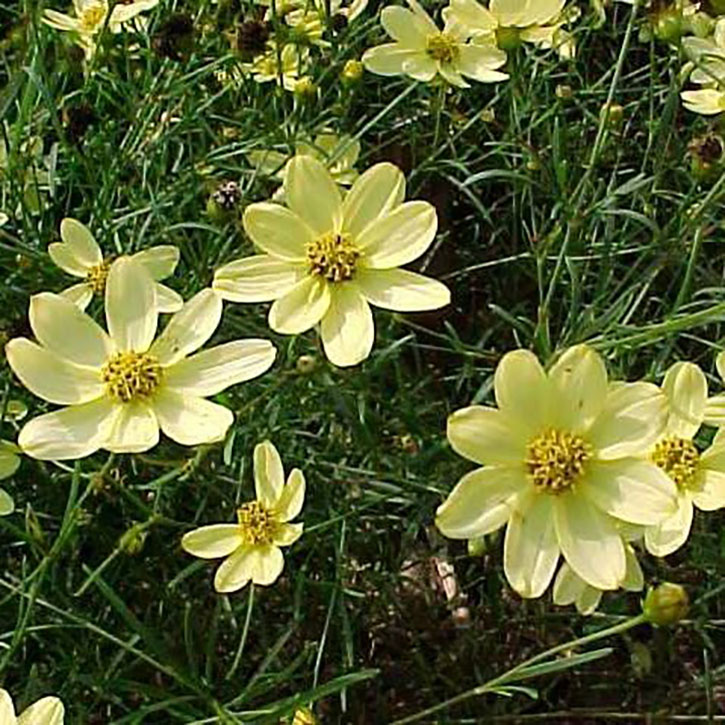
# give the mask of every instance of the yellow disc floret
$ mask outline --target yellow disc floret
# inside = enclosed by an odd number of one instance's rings
[[[274,520],[270,513],[260,501],[247,502],[237,509],[238,525],[246,544],[251,545],[267,544],[271,543],[276,525]]]
[[[98,2],[92,4],[85,8],[81,14],[79,19],[81,27],[81,31],[85,33],[93,33],[101,27],[105,19],[108,9],[105,2]]]
[[[106,384],[109,395],[124,403],[137,399],[149,397],[156,389],[160,383],[162,371],[157,359],[148,354],[130,351],[117,353],[110,358],[102,370],[102,379]]]
[[[100,264],[93,267],[87,272],[86,279],[92,288],[94,294],[101,295],[104,293],[106,283],[112,260],[103,260]]]
[[[310,270],[312,274],[319,275],[332,282],[340,282],[352,279],[360,253],[350,240],[348,235],[337,233],[328,233],[308,244],[307,249],[307,257]]]
[[[569,432],[549,429],[533,439],[527,447],[526,465],[529,478],[538,491],[556,494],[569,490],[577,481],[583,473],[584,467],[591,454],[591,448],[582,438]]]
[[[428,36],[426,43],[426,53],[432,58],[442,63],[448,64],[453,62],[458,59],[459,54],[458,43],[450,34],[443,32]]]
[[[699,452],[691,440],[672,436],[664,439],[657,444],[651,456],[652,461],[668,475],[675,483],[679,489],[686,489],[694,483],[698,472]]]

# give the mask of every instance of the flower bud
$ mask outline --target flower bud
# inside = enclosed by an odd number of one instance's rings
[[[305,706],[296,710],[291,725],[317,725],[318,721],[311,710]]]
[[[314,99],[317,94],[317,86],[309,76],[304,76],[296,81],[294,85],[293,92],[296,98],[301,101],[306,101]]]
[[[357,84],[361,80],[364,70],[363,64],[357,60],[348,60],[341,71],[340,78],[343,84],[350,86]]]
[[[130,527],[127,531],[123,533],[119,539],[118,546],[119,550],[130,555],[136,555],[142,551],[147,535],[147,531],[148,525],[143,523],[137,523]]]
[[[643,614],[650,623],[660,626],[666,626],[675,624],[683,619],[687,615],[689,608],[689,598],[685,589],[681,586],[676,584],[666,582],[649,590],[643,604]]]
[[[298,358],[296,363],[296,367],[298,372],[302,374],[310,374],[316,369],[317,365],[317,359],[313,356],[307,355],[303,355]]]
[[[661,41],[675,44],[679,42],[685,30],[681,10],[675,6],[670,6],[655,12],[650,16],[650,20],[654,36]]]
[[[469,540],[468,539],[467,546],[468,556],[473,557],[481,557],[485,555],[487,551],[487,544],[485,536],[480,536]]]
[[[500,49],[506,51],[513,51],[521,46],[522,42],[519,29],[515,27],[500,27],[495,30],[497,44]]]
[[[605,123],[610,129],[615,130],[621,127],[624,117],[624,110],[622,106],[618,104],[613,103],[603,105],[600,112],[601,116],[605,119]]]

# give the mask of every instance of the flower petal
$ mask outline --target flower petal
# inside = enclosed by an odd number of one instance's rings
[[[85,282],[82,282],[67,288],[59,293],[60,296],[71,301],[81,310],[85,310],[93,297],[93,290],[89,283]]]
[[[234,341],[202,351],[171,366],[164,371],[164,384],[167,388],[201,397],[214,396],[228,387],[260,376],[272,366],[276,355],[276,348],[267,340],[248,339]]]
[[[0,516],[7,516],[12,514],[15,510],[15,504],[11,495],[4,489],[0,487]],[[0,717],[2,714],[2,709],[0,705]],[[0,722],[6,722],[4,719]]]
[[[88,228],[77,220],[70,218],[65,218],[61,221],[60,230],[61,238],[69,250],[75,260],[87,267],[92,267],[101,264],[103,260],[103,256],[100,248]]]
[[[150,353],[156,357],[163,366],[170,366],[179,361],[205,344],[216,330],[221,319],[223,304],[221,299],[212,289],[206,288],[187,301],[182,309],[172,316],[162,333],[151,346]]]
[[[388,35],[405,47],[422,51],[426,50],[426,40],[431,31],[428,23],[410,10],[397,6],[388,6],[383,9],[380,18],[381,23]]]
[[[42,19],[45,24],[56,29],[63,31],[78,31],[81,23],[76,18],[72,18],[65,14],[49,9],[44,10]]]
[[[22,712],[18,719],[18,725],[63,725],[65,710],[62,701],[56,697],[44,697]]]
[[[694,512],[692,502],[688,495],[680,495],[678,502],[678,508],[675,514],[661,523],[645,529],[645,545],[647,550],[655,556],[664,557],[679,549],[687,540],[691,529]]]
[[[389,213],[403,202],[405,195],[405,178],[401,170],[391,163],[379,163],[365,171],[355,182],[343,201],[343,231],[348,233],[356,240],[368,226],[377,219]]]
[[[55,264],[64,271],[73,276],[85,278],[90,269],[91,265],[86,264],[76,258],[68,245],[61,243],[51,243],[48,248],[49,255]]]
[[[256,246],[274,258],[290,262],[302,263],[306,260],[307,245],[314,241],[316,234],[304,217],[278,204],[264,202],[252,204],[246,208],[243,217],[244,229]]]
[[[414,58],[420,55],[420,51],[410,49],[397,43],[390,43],[377,46],[366,50],[363,55],[361,60],[365,68],[369,71],[379,75],[386,76],[401,75],[405,73],[404,66]]]
[[[443,503],[437,508],[435,524],[444,536],[455,539],[469,539],[488,534],[503,526],[512,514],[511,498],[527,489],[528,482],[520,467],[485,467],[470,472],[462,477]]]
[[[476,405],[457,410],[449,416],[447,424],[447,437],[452,447],[459,455],[483,465],[510,464],[520,464],[522,468],[526,455],[525,431],[520,431],[500,410]]]
[[[154,286],[156,293],[157,308],[159,313],[175,313],[182,309],[184,301],[180,294],[168,287],[157,282]]]
[[[558,541],[565,559],[575,572],[590,585],[603,590],[613,590],[618,588],[625,575],[626,565],[623,541],[609,518],[590,503],[585,497],[572,493],[554,496],[554,519]]]
[[[504,415],[516,421],[519,426],[530,434],[543,429],[551,416],[550,386],[545,372],[538,359],[532,352],[525,350],[518,350],[506,353],[497,366],[494,378],[494,386],[497,405]]]
[[[274,583],[281,573],[284,566],[284,559],[281,550],[274,544],[264,546],[242,547],[220,565],[215,576],[215,589],[221,593],[233,592],[243,587],[251,580],[255,584],[266,586]]]
[[[238,524],[216,524],[201,527],[187,533],[182,537],[181,544],[182,548],[188,553],[199,558],[210,559],[229,556],[245,543]]]
[[[13,371],[25,386],[36,395],[50,402],[62,405],[75,405],[91,401],[102,396],[105,390],[99,371],[92,368],[79,366],[24,338],[15,338],[7,344],[5,350],[7,359]]]
[[[272,543],[276,546],[289,546],[296,542],[302,535],[304,526],[302,523],[293,524],[285,523],[278,527],[274,534],[273,541]]]
[[[335,286],[331,291],[331,300],[329,308],[321,322],[321,334],[324,350],[327,357],[335,366],[344,367],[357,365],[369,356],[374,343],[374,325],[372,313],[367,302],[356,285],[349,282]]]
[[[635,552],[631,545],[625,544],[626,571],[624,579],[621,584],[622,588],[628,591],[641,591],[644,586],[644,576]]]
[[[150,400],[162,431],[171,439],[183,445],[197,445],[217,442],[223,440],[234,419],[231,411],[223,406],[195,396],[182,394],[163,388]]]
[[[604,460],[636,455],[646,452],[662,433],[666,424],[668,411],[667,398],[657,386],[648,382],[612,384],[606,397],[604,406],[593,422],[586,436],[595,449],[597,457]]]
[[[256,255],[234,261],[218,269],[215,274],[212,287],[223,299],[235,302],[264,302],[276,300],[291,290],[308,272],[303,264],[294,264],[266,255]]]
[[[0,439],[0,479],[4,479],[13,475],[19,467],[21,461],[19,455],[20,449],[14,444]]]
[[[563,606],[573,604],[582,593],[589,585],[576,574],[566,562],[563,562],[556,576],[553,588],[553,600],[556,605]]]
[[[158,314],[154,282],[146,269],[130,257],[120,257],[111,266],[106,283],[105,296],[105,306],[108,331],[119,350],[124,351],[146,352],[153,341],[157,328]]]
[[[522,597],[535,598],[542,595],[553,578],[560,552],[556,536],[552,514],[552,496],[528,492],[521,496],[512,513],[506,531],[504,542],[504,570],[509,583]]]
[[[107,397],[82,405],[69,407],[31,419],[21,430],[18,439],[18,444],[25,453],[34,458],[44,460],[66,460],[85,457],[95,452],[104,446],[109,431],[113,423],[117,406]]]
[[[604,407],[608,390],[607,373],[604,362],[599,354],[591,348],[583,344],[567,348],[548,373],[552,386],[552,392],[558,425],[566,430],[580,432],[585,431]]]
[[[138,400],[133,400],[117,406],[117,412],[103,448],[115,453],[137,453],[149,450],[159,443],[159,424],[152,408],[148,403]]]
[[[706,468],[700,472],[700,484],[697,490],[692,490],[692,496],[694,503],[700,510],[707,511],[713,511],[725,507],[725,470],[714,470]]]
[[[180,251],[178,247],[171,245],[159,245],[142,251],[132,255],[133,259],[147,269],[152,278],[156,281],[165,279],[173,274],[179,261],[180,255]]]
[[[355,281],[362,293],[369,303],[382,308],[402,312],[412,312],[438,309],[450,304],[450,291],[444,284],[428,277],[401,269],[372,270],[363,268],[355,275]]]
[[[688,362],[677,362],[668,369],[663,382],[662,388],[668,400],[670,409],[666,428],[669,435],[691,439],[696,435],[704,419],[706,401],[708,396],[707,381],[701,369],[695,364]]]
[[[457,63],[457,68],[460,73],[479,82],[488,83],[502,82],[509,78],[509,74],[496,70],[504,65],[507,59],[506,53],[491,44],[471,43],[459,46],[459,55]]]
[[[636,458],[623,458],[610,461],[592,461],[587,464],[585,474],[577,484],[578,492],[606,513],[625,522],[643,525],[652,525],[670,517],[677,507],[677,491],[674,483],[659,467],[647,461]]]
[[[451,0],[450,4],[451,14],[456,16],[457,20],[471,29],[476,31],[490,33],[494,32],[497,28],[498,22],[495,16],[484,6],[475,0]]]
[[[367,227],[357,240],[357,245],[363,254],[361,266],[377,269],[388,269],[404,265],[420,257],[428,248],[436,235],[437,227],[437,215],[434,207],[426,201],[413,201],[401,204],[388,214],[377,219]]]
[[[274,302],[269,313],[269,326],[278,333],[287,334],[299,334],[305,332],[317,324],[327,312],[330,306],[330,287],[328,283],[318,276],[307,275],[285,294]]]
[[[48,293],[41,293],[30,298],[29,319],[32,330],[40,343],[56,354],[74,363],[98,368],[102,367],[114,350],[112,341],[104,330],[89,316],[85,314],[72,302],[59,295]]]
[[[291,159],[287,166],[284,183],[287,204],[312,230],[317,236],[341,229],[342,215],[342,202],[339,189],[325,165],[311,156],[297,155]]]
[[[256,497],[267,508],[273,508],[281,496],[284,486],[284,471],[280,455],[274,445],[269,440],[256,445],[253,454]]]
[[[306,488],[306,484],[304,476],[300,469],[295,468],[290,472],[283,490],[279,499],[275,505],[275,512],[278,519],[284,522],[292,521],[300,512],[303,506]]]

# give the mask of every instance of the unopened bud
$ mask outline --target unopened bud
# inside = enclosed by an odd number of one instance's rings
[[[130,555],[135,555],[141,552],[143,548],[147,534],[148,525],[143,523],[136,523],[119,537],[118,547],[121,551]]]
[[[309,76],[305,76],[300,78],[295,82],[293,90],[294,95],[301,101],[306,101],[314,99],[317,94],[317,86]]]
[[[357,84],[361,79],[364,72],[364,66],[359,60],[348,60],[345,64],[341,72],[340,77],[343,84],[350,86]]]
[[[682,15],[681,10],[675,6],[671,6],[654,13],[650,18],[654,36],[661,41],[674,44],[678,43],[682,36],[684,31]]]
[[[481,557],[485,555],[488,547],[484,536],[480,536],[472,539],[469,539],[467,543],[468,555],[472,557]]]
[[[558,84],[555,89],[555,95],[560,99],[565,100],[570,100],[573,96],[573,90],[570,85]]]
[[[622,106],[618,104],[606,104],[601,108],[600,115],[604,118],[605,122],[610,129],[616,129],[620,127],[624,118],[624,110]]]
[[[317,365],[317,361],[315,357],[308,355],[303,355],[298,358],[296,363],[296,367],[298,372],[302,374],[308,374],[312,373],[315,369]]]
[[[660,626],[666,626],[675,624],[683,619],[689,611],[689,598],[685,589],[679,585],[666,582],[649,590],[643,604],[643,614],[650,623]]]

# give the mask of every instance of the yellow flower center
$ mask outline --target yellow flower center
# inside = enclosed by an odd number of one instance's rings
[[[429,36],[426,41],[426,53],[432,58],[442,63],[451,63],[458,59],[459,53],[458,43],[451,35],[441,31],[440,33]]]
[[[103,3],[96,3],[86,8],[81,14],[79,19],[81,27],[81,31],[87,33],[94,33],[103,23],[107,13],[107,6]]]
[[[276,524],[270,513],[260,501],[253,501],[242,505],[237,511],[238,523],[241,534],[247,545],[269,544],[272,540]]]
[[[162,370],[156,358],[148,354],[130,351],[117,353],[110,358],[102,370],[102,380],[106,383],[108,392],[111,396],[124,403],[140,398],[145,398],[151,395],[157,388],[161,380]]]
[[[591,454],[591,446],[579,436],[550,428],[532,440],[527,447],[526,465],[530,480],[538,491],[556,494],[569,490],[583,473],[584,467]]]
[[[650,459],[669,476],[676,484],[679,490],[686,489],[694,483],[697,474],[700,455],[692,440],[672,436],[657,443]]]
[[[104,293],[106,283],[112,260],[108,259],[101,262],[100,264],[93,267],[87,272],[86,279],[92,288],[94,294],[101,295]]]
[[[340,282],[352,279],[360,253],[350,240],[348,235],[336,233],[328,233],[308,244],[307,249],[307,257],[311,274],[319,275],[332,282]]]

